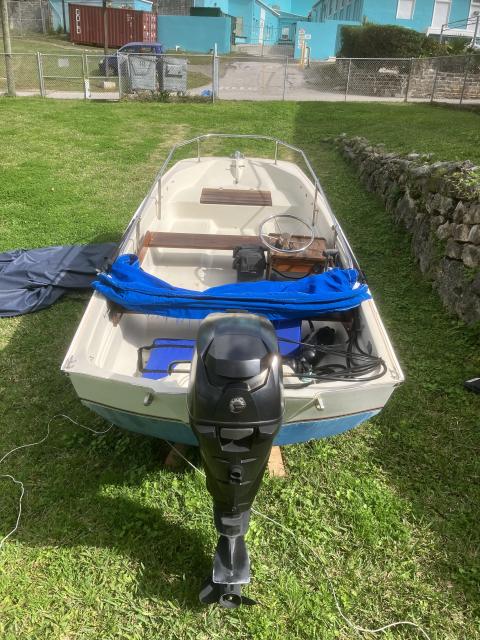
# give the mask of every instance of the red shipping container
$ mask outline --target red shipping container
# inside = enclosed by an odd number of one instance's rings
[[[156,15],[149,12],[127,9],[107,8],[108,42],[108,47],[120,47],[130,42],[157,42],[157,24]],[[104,31],[103,8],[99,7],[79,4],[69,4],[70,34],[70,40],[75,43],[104,46]]]

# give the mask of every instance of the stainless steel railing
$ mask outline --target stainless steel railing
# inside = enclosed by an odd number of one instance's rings
[[[138,230],[143,211],[148,201],[153,198],[156,202],[157,208],[157,216],[161,216],[162,180],[172,160],[177,152],[184,147],[195,144],[197,148],[197,161],[201,163],[201,142],[211,139],[227,139],[258,140],[270,142],[274,145],[273,160],[277,165],[279,148],[283,147],[299,154],[308,170],[309,176],[315,189],[315,193],[313,201],[312,225],[315,225],[318,213],[318,198],[320,197],[333,222],[332,229],[335,233],[337,242],[341,247],[348,267],[354,267],[360,270],[359,264],[341,227],[327,199],[324,191],[310,161],[302,149],[274,137],[254,134],[241,134],[207,133],[175,144],[171,149],[156,176],[152,187],[143,204],[139,209],[129,225],[120,244],[119,253],[123,252],[121,247],[126,243],[127,237],[135,224]]]

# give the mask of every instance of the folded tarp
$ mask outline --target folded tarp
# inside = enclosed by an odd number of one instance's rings
[[[115,250],[116,244],[110,243],[84,245],[56,246],[27,250],[19,249],[0,254],[0,317],[16,316],[39,310],[51,305],[69,290],[75,289],[88,288],[99,270],[103,269]]]
[[[137,256],[126,254],[118,258],[107,272],[100,274],[93,284],[94,288],[108,299],[129,310],[141,313],[179,318],[202,319],[212,312],[242,310],[267,316],[270,320],[297,319],[314,317],[330,312],[343,311],[357,307],[364,301],[370,298],[367,285],[358,283],[358,272],[352,269],[333,269],[322,274],[309,276],[298,280],[245,282],[213,287],[201,292],[175,287],[141,269]]]

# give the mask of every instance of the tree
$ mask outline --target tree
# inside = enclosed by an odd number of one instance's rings
[[[10,35],[9,21],[7,0],[0,0],[1,8],[1,14],[3,38],[4,45],[7,88],[7,94],[11,96],[16,96],[15,81],[15,77],[12,57]]]

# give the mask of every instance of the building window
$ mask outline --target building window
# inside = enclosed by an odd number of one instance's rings
[[[432,27],[440,30],[442,26],[448,23],[450,15],[451,0],[436,0],[435,3],[432,23]]]
[[[469,15],[471,17],[476,17],[477,12],[480,16],[480,0],[471,0],[471,3]]]
[[[360,0],[355,0],[355,2],[353,14],[353,20],[360,21],[361,19],[360,12],[361,14],[360,5]]]
[[[469,30],[474,31],[476,27],[476,23],[475,18],[480,15],[480,0],[471,0],[469,15],[469,19],[468,28]]]
[[[397,16],[396,14],[397,19],[403,19],[410,20],[413,18],[414,10],[414,0],[398,0],[397,9]]]

